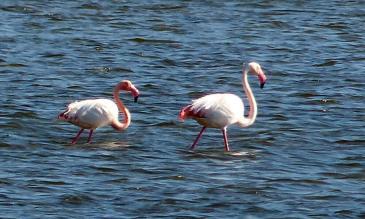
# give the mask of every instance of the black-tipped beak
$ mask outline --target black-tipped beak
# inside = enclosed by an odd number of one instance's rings
[[[139,96],[135,96],[134,98],[134,102],[137,102]]]
[[[260,88],[263,89],[265,84],[265,82],[261,83],[260,84]]]

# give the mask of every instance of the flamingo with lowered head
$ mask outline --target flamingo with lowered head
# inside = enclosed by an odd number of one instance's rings
[[[115,103],[111,100],[107,99],[92,99],[74,102],[68,105],[66,110],[58,115],[58,119],[69,122],[81,128],[71,143],[74,144],[76,143],[84,129],[89,129],[88,143],[91,143],[91,139],[93,132],[96,128],[102,127],[107,125],[111,125],[115,129],[119,131],[123,131],[129,126],[131,121],[131,117],[128,109],[124,105],[118,96],[121,90],[132,92],[131,93],[136,103],[139,95],[138,89],[128,80],[123,80],[115,86],[113,94]],[[119,110],[124,115],[124,119],[121,123],[118,118],[118,114]]]
[[[223,93],[211,94],[192,101],[192,103],[181,110],[179,114],[179,118],[182,122],[185,119],[191,118],[195,120],[203,126],[200,132],[193,143],[190,149],[194,149],[203,132],[204,132],[207,127],[212,128],[218,128],[222,130],[224,140],[225,150],[229,152],[229,148],[227,134],[227,127],[233,124],[237,124],[242,127],[247,127],[253,124],[257,115],[257,106],[254,95],[248,82],[248,72],[258,76],[261,88],[263,88],[266,81],[266,77],[260,65],[255,62],[251,62],[247,65],[243,64],[243,76],[242,81],[244,90],[249,102],[250,107],[248,117],[244,117],[244,104],[240,97],[229,93]]]

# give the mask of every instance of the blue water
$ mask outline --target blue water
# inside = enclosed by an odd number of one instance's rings
[[[254,1],[250,3],[239,1],[222,2],[218,1],[57,1],[23,1],[1,0],[0,5],[0,87],[1,95],[0,128],[0,218],[274,218],[365,218],[365,140],[364,135],[365,107],[365,52],[365,1]],[[260,90],[256,78],[249,78],[258,104],[258,116],[254,125],[244,129],[232,125],[228,130],[231,152],[225,152],[220,130],[208,129],[194,151],[187,150],[202,127],[192,120],[182,123],[177,120],[178,111],[192,99],[215,92],[231,92],[245,98],[241,84],[241,65],[248,61],[255,61],[261,64],[268,78],[264,89]],[[132,125],[124,132],[120,133],[108,127],[95,130],[92,144],[86,144],[87,134],[83,135],[76,146],[69,143],[79,128],[56,120],[57,115],[72,101],[93,98],[112,98],[112,88],[122,79],[131,80],[142,93],[137,105],[128,94],[121,97],[132,114]]]

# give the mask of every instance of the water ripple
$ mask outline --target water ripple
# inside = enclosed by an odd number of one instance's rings
[[[0,4],[0,24],[2,28],[0,51],[0,88],[1,94],[0,131],[0,211],[1,218],[72,218],[76,217],[105,218],[165,218],[363,218],[364,188],[364,106],[364,60],[363,7],[359,1],[287,1],[283,2],[265,1],[244,2],[240,1],[137,1],[51,1],[46,4],[32,0],[26,2],[3,0]],[[216,92],[229,92],[239,95],[248,104],[241,84],[242,62],[256,61],[261,64],[268,78],[266,87],[259,90],[257,77],[248,76],[259,108],[255,124],[248,128],[229,126],[228,136],[232,152],[224,152],[223,139],[220,130],[207,129],[193,152],[189,148],[201,128],[194,120],[179,122],[177,117],[180,109],[193,99]],[[124,93],[120,95],[132,116],[132,123],[126,131],[118,132],[109,127],[96,129],[92,144],[86,144],[87,135],[83,135],[76,146],[69,143],[79,129],[71,124],[57,121],[56,116],[69,102],[91,98],[111,98],[115,84],[124,79],[132,80],[141,92],[140,102],[135,104],[129,94]]]

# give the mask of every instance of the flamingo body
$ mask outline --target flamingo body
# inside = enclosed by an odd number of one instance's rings
[[[128,80],[123,80],[116,85],[113,92],[114,100],[104,99],[92,99],[80,101],[76,101],[68,105],[66,110],[58,115],[58,119],[69,122],[81,128],[76,137],[72,140],[72,144],[76,143],[84,129],[90,129],[88,141],[90,144],[93,131],[97,128],[105,126],[110,125],[115,129],[119,131],[123,131],[129,126],[131,121],[130,114],[128,110],[121,101],[119,97],[119,92],[123,90],[131,92],[131,93],[136,103],[139,95],[138,89]],[[119,121],[118,116],[119,112],[123,114],[124,120],[121,122]]]
[[[112,124],[112,122],[118,120],[118,108],[116,104],[112,100],[106,99],[94,99],[90,100],[77,101],[72,103],[67,106],[68,110],[59,116],[60,119],[71,123],[85,129],[94,129]]]
[[[180,113],[179,117],[182,121],[187,118],[191,118],[195,120],[200,124],[206,127],[213,128],[217,128],[221,129],[238,122],[242,120],[244,113],[244,105],[241,99],[237,95],[226,93],[218,93],[216,94],[211,94],[192,101],[192,103],[183,109]]]
[[[185,107],[180,111],[179,116],[180,120],[191,118],[195,120],[203,126],[195,140],[191,146],[191,150],[195,147],[202,134],[206,128],[218,128],[222,130],[224,142],[225,150],[229,151],[227,132],[227,127],[233,124],[237,124],[242,127],[247,127],[253,124],[256,118],[257,112],[257,105],[252,91],[248,82],[247,75],[249,72],[257,76],[260,82],[260,87],[263,88],[266,81],[266,77],[259,64],[251,61],[248,65],[244,65],[242,70],[243,74],[243,87],[248,99],[250,108],[248,117],[244,117],[244,104],[240,97],[233,94],[227,93],[210,94],[195,100],[193,100],[191,104]]]

